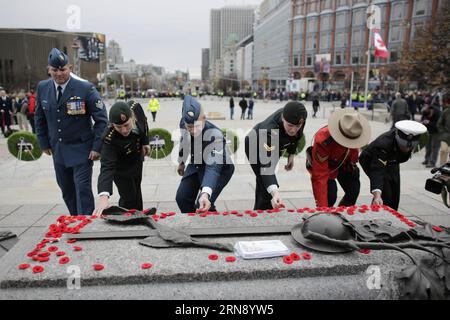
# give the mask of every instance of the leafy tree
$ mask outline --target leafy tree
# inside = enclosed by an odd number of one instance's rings
[[[418,81],[420,87],[448,87],[450,83],[450,2],[446,1],[438,12],[436,17],[417,30],[416,36],[408,43],[403,47],[403,53],[398,65],[399,74],[402,76],[400,80],[411,81]]]

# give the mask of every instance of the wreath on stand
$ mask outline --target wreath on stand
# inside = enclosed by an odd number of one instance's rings
[[[14,133],[8,138],[7,143],[9,152],[15,157],[19,160],[24,161],[35,161],[39,159],[42,155],[42,151],[39,145],[37,137],[35,134],[28,132],[20,131]]]
[[[170,132],[164,129],[160,128],[153,128],[155,129],[150,129],[148,133],[149,137],[151,151],[150,152],[149,157],[153,159],[163,159],[169,156],[173,150],[174,144]]]

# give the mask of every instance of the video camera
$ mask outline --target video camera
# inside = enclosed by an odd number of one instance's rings
[[[434,174],[433,178],[427,180],[425,187],[426,190],[435,194],[441,194],[443,201],[446,206],[450,208],[449,202],[450,178],[450,161],[441,167],[433,169],[430,173]]]

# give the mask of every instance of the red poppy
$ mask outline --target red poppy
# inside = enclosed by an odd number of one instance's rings
[[[56,253],[56,256],[64,256],[66,253],[62,251],[60,251]]]
[[[153,265],[150,263],[145,263],[141,265],[141,269],[148,269],[152,268]]]
[[[243,214],[238,213],[236,216],[241,217],[243,217]]]
[[[227,258],[226,256],[226,261],[229,262],[235,262],[236,260],[237,259],[233,256],[228,256]]]
[[[293,254],[292,252],[290,256],[293,261],[298,261],[300,260],[300,256],[296,253],[294,252]]]
[[[224,216],[228,216],[229,214],[229,212],[223,212],[222,215]]]
[[[38,253],[38,257],[42,258],[49,257],[50,255],[50,253],[48,252],[40,252],[42,253]]]
[[[264,210],[259,209],[258,208],[257,213],[264,213]]]
[[[311,209],[307,211],[309,212],[307,213],[313,213],[317,212],[313,209]]]
[[[258,214],[254,213],[250,214],[251,217],[258,217]]]
[[[292,209],[288,209],[289,214],[290,213],[294,213],[296,211]]]
[[[160,214],[160,219],[164,219],[168,216],[164,213]]]
[[[188,213],[188,216],[192,216],[190,217],[195,216],[196,216],[196,213]]]
[[[48,262],[49,261],[49,257],[38,257],[38,261],[41,262]]]
[[[171,216],[173,216],[177,214],[174,212],[170,212],[166,215]]]
[[[254,212],[251,210],[245,210],[244,213],[248,214],[252,214]]]
[[[443,231],[442,228],[441,228],[437,226],[434,226],[432,227],[434,231],[438,232],[442,232]]]
[[[37,254],[38,250],[34,250],[32,251],[28,253],[27,252],[27,257],[32,257]]]
[[[204,218],[202,217],[207,217],[207,213],[204,213],[200,214],[200,218],[201,217]]]
[[[234,210],[230,212],[231,214],[235,215],[239,214],[239,212],[235,210]]]
[[[54,246],[52,246],[48,248],[48,251],[51,252],[56,252],[58,249],[58,247]]]
[[[371,253],[371,250],[369,249],[361,249],[359,252],[363,254],[366,254],[367,255]]]
[[[286,264],[292,264],[293,262],[293,258],[292,260],[291,256],[284,256],[283,258],[283,262]]]
[[[59,260],[59,264],[67,264],[70,260],[70,258],[68,257],[64,257]]]
[[[366,210],[364,209],[359,209],[358,212],[362,213],[366,213]]]
[[[154,221],[157,222],[159,220],[159,216],[157,215],[153,215],[151,216]]]
[[[34,274],[35,273],[40,273],[44,271],[44,268],[41,266],[36,266],[32,268]]]
[[[219,258],[217,254],[212,254],[208,256],[209,260],[215,261],[219,259],[217,258]]]
[[[304,210],[302,209],[297,209],[297,213],[304,213]]]
[[[354,215],[354,211],[347,211],[347,214],[350,215]]]
[[[68,244],[72,244],[78,241],[75,239],[68,239],[67,242]]]
[[[73,247],[74,251],[82,251],[82,247],[79,246],[75,246]]]
[[[99,271],[103,270],[104,268],[105,267],[101,264],[94,264],[93,266],[94,270]]]
[[[302,257],[306,260],[311,260],[312,257],[310,253],[304,252],[303,254],[302,252]]]
[[[24,270],[29,268],[31,266],[28,264],[20,264],[19,267],[20,270]]]

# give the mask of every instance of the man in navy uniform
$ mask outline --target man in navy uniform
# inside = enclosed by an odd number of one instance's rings
[[[180,145],[178,174],[183,177],[177,191],[176,200],[181,212],[186,213],[195,212],[197,207],[199,211],[216,211],[215,202],[223,189],[229,182],[234,172],[234,165],[231,160],[230,156],[230,152],[226,146],[226,141],[220,129],[208,121],[207,122],[202,106],[191,96],[186,96],[184,100],[183,107],[182,118],[180,122],[180,127],[182,134]],[[186,161],[189,155],[191,156],[189,165],[186,167]]]
[[[423,125],[415,121],[406,120],[395,123],[395,128],[383,134],[365,148],[362,152],[359,158],[362,167],[370,180],[370,189],[373,196],[372,204],[379,205],[386,205],[395,210],[398,210],[400,199],[400,164],[406,162],[411,158],[412,152],[419,144],[420,136],[427,132],[427,128]]]
[[[298,145],[302,137],[307,117],[307,112],[305,106],[299,102],[288,102],[285,107],[275,112],[265,120],[255,126],[245,138],[245,152],[256,178],[255,199],[254,210],[260,210],[275,209],[285,207],[279,192],[279,186],[275,171],[279,159],[286,150],[288,157],[288,162],[284,170],[291,171],[294,166],[294,158],[297,151]]]
[[[68,55],[55,48],[50,51],[48,62],[48,68],[51,78],[40,82],[37,88],[36,108],[35,115],[36,132],[41,148],[46,155],[51,155],[53,159],[57,182],[62,192],[62,196],[71,215],[90,214],[94,211],[94,199],[92,191],[92,173],[93,161],[99,160],[102,143],[101,138],[108,122],[106,109],[97,90],[90,82],[77,79],[71,76],[73,66],[69,64]]]

